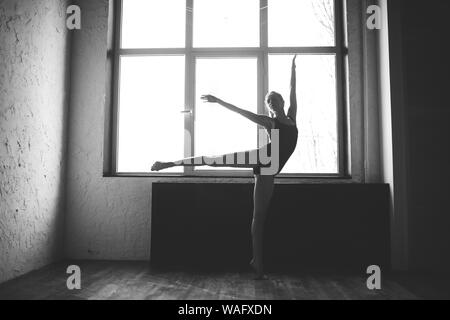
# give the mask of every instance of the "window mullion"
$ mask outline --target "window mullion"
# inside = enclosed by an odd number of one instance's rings
[[[184,153],[186,158],[194,156],[195,130],[194,131],[195,111],[195,63],[192,50],[193,46],[193,11],[194,7],[193,0],[186,0],[186,32],[185,65],[185,109],[191,111],[191,113],[185,115],[185,142]],[[188,175],[192,174],[194,170],[193,167],[184,167],[184,173]]]
[[[261,63],[259,64],[262,69],[260,74],[261,76],[261,82],[260,93],[262,101],[259,105],[259,113],[265,113],[266,111],[264,107],[264,95],[268,90],[268,0],[260,0],[260,45],[262,54],[260,55]]]
[[[263,114],[267,114],[267,110],[265,108],[265,104],[264,97],[266,92],[268,92],[268,0],[260,0],[260,46],[261,50],[258,56],[259,61],[258,64],[258,113]],[[259,140],[260,138],[257,131],[258,146],[260,147],[264,142]]]
[[[346,88],[345,61],[344,52],[345,43],[344,24],[344,5],[343,0],[335,0],[334,3],[335,29],[336,63],[337,114],[338,123],[337,121],[338,139],[338,170],[341,175],[347,175],[348,167],[347,159],[345,138],[346,134],[346,94],[345,96]]]
[[[264,49],[267,49],[268,45],[268,0],[260,0],[260,47]]]
[[[113,76],[114,80],[113,91],[113,114],[112,121],[113,119],[112,140],[112,159],[111,168],[113,173],[117,174],[118,170],[119,134],[119,99],[120,77],[120,65],[121,57],[119,52],[121,48],[122,38],[122,20],[123,4],[123,0],[118,0],[114,5],[115,14],[114,19],[114,41],[113,52],[114,56],[113,67]]]

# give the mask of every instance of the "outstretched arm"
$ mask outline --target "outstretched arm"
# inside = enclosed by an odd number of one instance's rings
[[[210,103],[217,103],[231,111],[235,112],[239,114],[253,122],[269,130],[273,128],[273,121],[269,116],[259,115],[243,109],[237,107],[211,95],[205,95],[200,98],[203,100]]]
[[[295,122],[296,122],[297,114],[297,106],[296,85],[296,60],[297,56],[296,54],[292,62],[291,81],[290,104],[290,106],[288,112],[288,117],[289,117]]]

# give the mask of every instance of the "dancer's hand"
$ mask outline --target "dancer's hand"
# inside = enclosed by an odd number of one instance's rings
[[[221,100],[218,98],[212,95],[204,95],[200,98],[205,101],[203,102],[214,103],[219,103]]]
[[[295,71],[296,67],[296,61],[297,55],[295,55],[292,62],[292,69],[294,69]]]

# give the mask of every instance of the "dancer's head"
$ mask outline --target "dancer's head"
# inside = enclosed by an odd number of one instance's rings
[[[271,113],[275,115],[281,114],[284,113],[284,107],[285,103],[283,97],[278,93],[273,91],[269,93],[268,93],[265,100],[266,106]]]

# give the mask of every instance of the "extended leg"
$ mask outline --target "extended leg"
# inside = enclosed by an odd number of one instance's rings
[[[258,175],[256,178],[254,192],[254,207],[252,227],[253,257],[253,259],[251,263],[257,274],[258,279],[264,279],[263,264],[263,249],[264,227],[270,203],[272,198],[274,187],[274,176],[266,176]]]
[[[254,168],[257,166],[261,165],[260,161],[261,155],[267,155],[267,146],[265,146],[260,149],[233,153],[228,154],[219,156],[204,156],[188,158],[181,160],[173,162],[157,162],[152,166],[152,171],[158,171],[178,166],[203,166],[220,167],[243,168]]]

